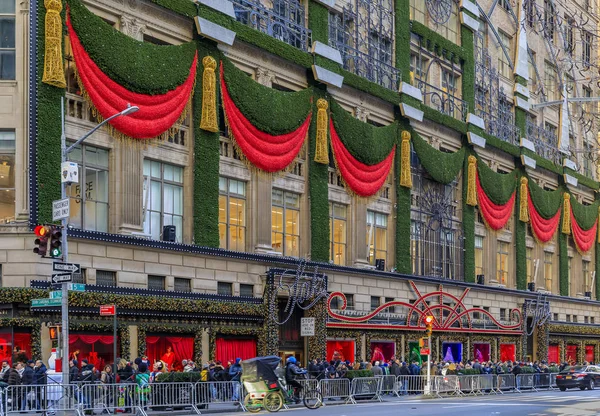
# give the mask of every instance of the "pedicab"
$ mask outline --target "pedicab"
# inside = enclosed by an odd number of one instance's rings
[[[285,405],[295,403],[294,394],[293,389],[288,389],[285,383],[285,369],[278,368],[281,361],[280,357],[276,356],[267,356],[265,357],[258,357],[242,361],[242,375],[241,380],[247,393],[244,399],[244,407],[250,412],[254,413],[258,412],[263,408],[270,412],[277,412]],[[320,393],[317,389],[312,389],[308,390],[305,388],[303,392],[303,404],[310,409],[315,409],[322,405],[322,397]]]

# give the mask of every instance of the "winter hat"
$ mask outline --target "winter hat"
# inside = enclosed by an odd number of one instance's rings
[[[138,370],[140,373],[144,373],[146,372],[148,368],[146,363],[142,362],[141,361],[139,365],[138,363]]]
[[[242,358],[236,358],[235,363],[238,364],[240,363],[241,359]]]

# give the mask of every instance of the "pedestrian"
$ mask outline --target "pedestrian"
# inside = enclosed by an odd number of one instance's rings
[[[38,386],[45,386],[47,383],[47,368],[41,360],[37,360],[34,365],[33,372],[33,385]],[[36,387],[35,409],[40,409],[40,403],[41,401],[44,409],[46,407],[44,403],[46,395],[45,392],[45,387]]]
[[[136,392],[142,404],[142,406],[144,409],[147,402],[147,397],[150,390],[150,375],[148,372],[148,368],[146,363],[142,361],[138,366],[138,371],[135,377],[136,385]],[[130,411],[132,409],[126,409]]]
[[[296,364],[296,360],[294,356],[289,356],[286,361],[286,368],[285,377],[287,386],[292,387],[294,391],[293,396],[296,403],[300,403],[300,393],[304,387],[295,379],[300,375],[306,374],[306,370],[299,369]]]
[[[379,376],[383,375],[383,371],[381,367],[380,368],[380,363],[379,361],[375,361],[371,370],[372,370],[374,376]]]

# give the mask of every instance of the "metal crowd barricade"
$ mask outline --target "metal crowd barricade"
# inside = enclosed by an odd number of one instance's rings
[[[524,391],[530,390],[533,391],[537,391],[535,384],[535,378],[536,374],[529,373],[525,374],[520,374],[516,375],[516,391],[520,393]]]
[[[142,390],[136,383],[107,384],[100,383],[90,383],[81,385],[76,395],[76,398],[81,408],[82,412],[102,413],[104,411],[114,413],[119,410],[122,411],[132,411],[134,414],[138,412],[145,416],[145,408],[148,403],[148,397],[155,384]]]
[[[483,394],[489,393],[490,394],[497,394],[497,381],[496,377],[492,374],[483,374],[479,376],[479,391]]]
[[[536,390],[541,389],[551,389],[551,374],[549,373],[536,373],[534,376],[534,386]]]
[[[398,390],[398,381],[396,376],[392,375],[385,375],[381,376],[375,376],[381,379],[381,387],[380,394],[390,394],[395,395],[399,397]]]
[[[557,389],[558,387],[556,383],[556,375],[557,377],[558,373],[550,373],[550,389]]]
[[[19,385],[17,386],[7,386],[3,394],[2,407],[4,413],[0,413],[6,415],[24,413],[30,414],[60,412],[74,412],[81,416],[82,413],[81,404],[78,399],[80,391],[76,385]]]
[[[480,375],[463,375],[459,377],[460,389],[462,393],[476,395],[481,393],[480,384]]]
[[[304,393],[308,390],[317,390],[319,381],[316,379],[299,379],[295,381],[297,381],[301,384],[303,388],[302,389],[299,393],[299,396],[302,400],[304,397]],[[289,386],[288,387],[288,392],[293,392],[293,387]]]
[[[349,401],[353,403],[353,404],[357,404],[356,399],[363,400],[376,400],[380,402],[383,400],[380,395],[381,387],[381,378],[377,377],[363,377],[359,378],[354,378],[351,383]]]
[[[206,409],[210,406],[214,408],[225,410],[233,405],[239,405],[243,407],[243,403],[246,392],[242,384],[238,381],[209,381],[207,382],[198,382],[194,384],[193,394],[194,400],[194,410],[199,414],[201,409]]]
[[[339,379],[323,379],[319,381],[318,388],[322,396],[323,400],[333,400],[338,399],[343,401],[347,401],[350,396],[351,385],[350,380],[345,378]]]
[[[187,382],[168,382],[162,383],[158,382],[150,385],[150,389],[142,405],[152,411],[166,412],[165,411],[191,410],[200,415],[200,411],[196,407],[195,389],[193,383]],[[226,392],[230,397],[232,393],[231,388]],[[239,394],[239,382],[238,384],[238,396]]]
[[[454,395],[459,395],[463,394],[460,389],[459,376],[455,375],[439,375],[434,377],[433,382],[433,391],[436,395],[440,396],[441,394]]]
[[[397,377],[398,393],[399,395],[416,394],[423,394],[425,386],[427,382],[427,377],[423,375],[401,375]]]
[[[497,374],[497,385],[496,392],[503,394],[507,391],[511,391],[515,389],[515,376],[512,374]]]

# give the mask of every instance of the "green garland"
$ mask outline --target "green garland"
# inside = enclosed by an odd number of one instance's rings
[[[320,4],[313,0],[308,0],[308,24],[309,28],[312,32],[312,42],[318,41],[326,45],[329,45],[329,26],[328,28],[329,11],[324,5]]]
[[[527,271],[526,238],[526,230],[527,224],[519,220],[519,209],[514,209],[515,239],[516,285],[518,290],[526,290],[527,286]],[[521,187],[517,185],[516,190],[517,192],[516,197],[517,205],[520,200],[521,194]],[[519,169],[518,174],[518,183],[520,183],[520,179],[525,176],[523,171]]]
[[[499,205],[504,205],[509,201],[517,186],[518,169],[514,169],[511,173],[505,174],[495,172],[480,159],[478,159],[477,166],[480,183],[483,189],[492,202]]]
[[[249,77],[226,58],[222,58],[222,63],[224,70],[224,76],[229,94],[242,114],[259,130],[275,135],[288,133],[298,128],[306,119],[311,110],[311,99],[313,95],[313,89],[309,88],[296,92],[284,92],[260,84]]]
[[[528,187],[532,202],[539,214],[545,219],[550,219],[556,214],[561,207],[563,200],[562,194],[564,190],[560,187],[553,191],[547,191],[537,185],[533,179],[529,177]]]
[[[335,128],[338,134],[340,139],[349,152],[359,161],[368,165],[372,165],[380,162],[387,157],[397,141],[398,135],[398,121],[384,127],[376,127],[355,118],[346,111],[334,100],[330,99],[331,114]]]
[[[41,340],[41,321],[37,318],[30,318],[21,317],[17,318],[0,318],[0,328],[6,328],[10,327],[17,328],[28,328],[31,336],[31,345],[29,346],[31,353],[31,359],[34,360],[43,359],[42,355]]]
[[[584,230],[589,230],[595,223],[598,218],[598,208],[600,205],[600,200],[596,200],[595,202],[590,205],[584,205],[577,202],[576,198],[571,195],[570,203],[573,215],[577,221],[578,225]]]
[[[147,354],[147,349],[146,338],[148,332],[183,335],[182,334],[194,336],[194,341],[193,360],[197,363],[202,363],[202,332],[205,329],[196,325],[189,325],[185,326],[181,325],[165,324],[143,324],[138,326],[138,356],[140,357]]]
[[[410,15],[410,0],[395,0],[395,35],[396,39],[395,44],[395,67],[401,71],[403,81],[408,82],[410,81],[410,37],[411,39],[410,25],[406,24],[406,17]]]
[[[426,119],[447,127],[459,133],[463,133],[463,134],[467,132],[467,124],[464,122],[449,115],[440,112],[420,102],[420,108],[424,113],[424,118]]]
[[[308,165],[309,163],[308,175],[311,234],[310,232],[311,244],[310,251],[312,260],[317,261],[328,262],[330,257],[330,232],[329,209],[328,186],[328,165],[317,163],[314,161],[316,148],[316,131],[317,117],[312,117],[309,133],[309,138]],[[319,87],[315,87],[314,92],[313,114],[316,114],[316,101],[320,98],[327,98],[326,93]]]
[[[215,360],[216,344],[217,335],[223,335],[244,336],[255,337],[257,341],[257,356],[267,355],[264,352],[266,348],[265,338],[266,336],[261,327],[240,327],[236,328],[226,327],[211,327],[209,331],[209,360]],[[230,357],[233,359],[237,357]]]
[[[179,86],[189,77],[191,64],[196,51],[194,42],[178,45],[160,46],[145,42],[137,41],[115,29],[90,11],[78,0],[67,0],[70,10],[71,22],[83,46],[90,57],[102,71],[114,81],[131,91],[149,95],[162,94]]]
[[[262,331],[265,335],[264,350],[261,350],[263,355],[277,355],[279,348],[279,326],[275,320],[278,315],[279,317],[279,309],[277,300],[274,301],[274,310],[269,312],[269,306],[274,296],[276,296],[274,285],[267,282],[264,288],[264,308],[265,312],[264,314],[265,318]]]
[[[435,149],[428,144],[415,130],[411,129],[411,134],[413,147],[419,159],[420,163],[432,177],[436,181],[443,184],[449,184],[454,180],[463,166],[466,149],[464,146],[456,152],[452,153],[446,153]]]
[[[589,188],[596,191],[600,189],[600,183],[596,182],[596,181],[581,174],[570,169],[565,167],[564,169],[564,173],[568,173],[570,175],[574,177],[578,180],[578,184]]]
[[[462,25],[461,28],[461,40],[462,46],[465,51],[465,57],[463,65],[462,84],[462,96],[468,105],[468,111],[472,113],[475,111],[475,66],[474,43],[474,35],[472,30],[466,26]]]
[[[536,161],[536,167],[545,169],[549,171],[558,175],[562,176],[563,172],[563,168],[555,164],[555,163],[540,156],[536,153],[530,150],[525,148],[521,148],[521,154],[528,156]]]
[[[193,99],[194,153],[194,219],[194,243],[198,245],[216,248],[220,247],[220,241],[218,224],[219,212],[219,175],[220,153],[219,132],[210,132],[199,128],[202,110],[203,70],[198,70],[196,80],[196,86]],[[199,59],[203,59],[207,55],[211,55],[218,61],[222,56],[215,45],[197,39],[197,44]],[[220,89],[218,81],[216,87],[218,96]],[[220,117],[218,111],[216,117]]]
[[[327,343],[327,330],[326,326],[327,318],[326,298],[323,298],[316,303],[313,307],[306,311],[306,317],[315,317],[315,335],[308,338],[308,360],[320,359],[326,356],[327,350],[326,341]]]
[[[468,174],[463,173],[468,171],[468,156],[475,153],[470,149],[468,149],[464,159],[463,172],[462,200],[463,216],[462,220],[464,241],[463,239],[464,258],[463,262],[464,278],[465,282],[474,283],[476,279],[475,272],[475,208],[467,204]]]

